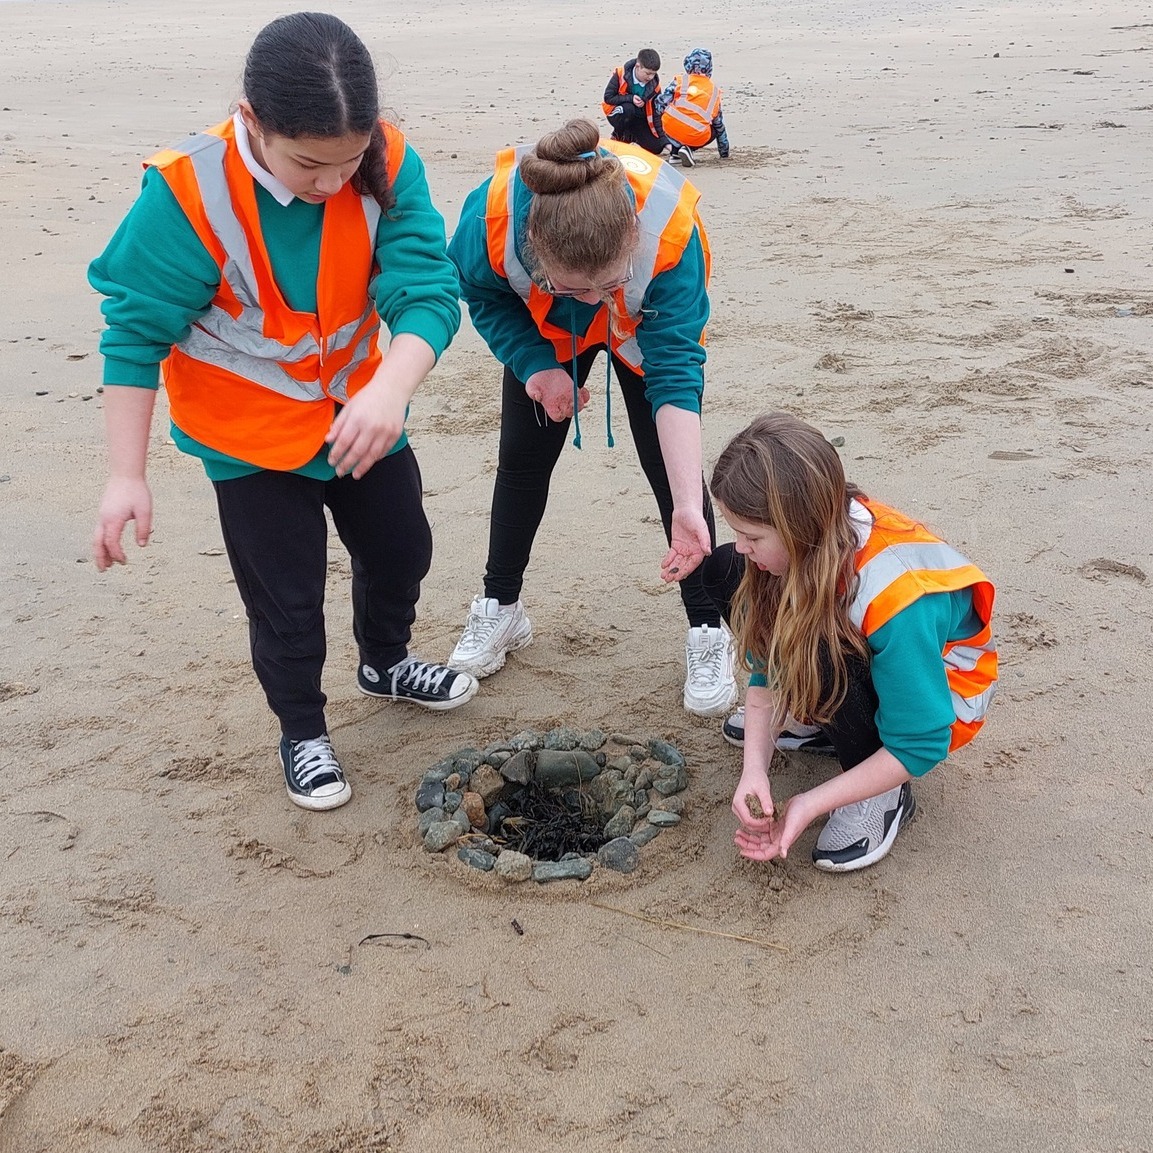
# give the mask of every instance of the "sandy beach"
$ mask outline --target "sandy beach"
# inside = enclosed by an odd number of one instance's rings
[[[996,583],[1002,686],[985,731],[918,785],[918,817],[879,866],[842,877],[810,864],[811,828],[787,862],[758,866],[736,855],[729,803],[741,762],[716,723],[682,711],[684,621],[677,594],[657,578],[664,540],[622,418],[605,448],[601,384],[583,418],[584,450],[564,454],[523,594],[537,637],[464,708],[440,715],[370,700],[357,693],[344,549],[331,541],[326,680],[330,721],[356,796],[333,814],[307,814],[288,803],[275,754],[277,729],[249,666],[247,629],[202,467],[173,447],[162,412],[152,427],[155,538],[123,568],[98,575],[87,552],[104,473],[98,302],[84,275],[134,198],[144,156],[227,115],[251,38],[284,3],[8,0],[0,4],[1,395],[4,568],[0,616],[0,1153],[431,1153],[743,1153],[755,1150],[1008,1150],[1133,1153],[1153,1149],[1153,763],[1140,733],[1152,729],[1153,263],[1150,256],[1153,21],[1125,3],[789,0],[607,9],[570,0],[420,0],[402,7],[330,0],[375,53],[387,105],[423,158],[449,230],[500,146],[533,139],[575,114],[595,116],[609,71],[645,44],[659,49],[669,78],[694,45],[712,50],[734,155],[723,164],[710,149],[693,171],[715,257],[703,434],[706,465],[755,413],[784,407],[841,439],[847,473],[873,495],[919,517],[977,561]],[[517,887],[420,848],[412,793],[423,770],[456,748],[562,724],[664,737],[689,758],[685,820],[645,849],[636,873]],[[498,433],[500,369],[467,323],[414,401],[409,429],[423,472],[436,552],[420,605],[413,651],[444,660],[481,582]],[[777,785],[785,794],[831,770],[828,760],[790,755]]]

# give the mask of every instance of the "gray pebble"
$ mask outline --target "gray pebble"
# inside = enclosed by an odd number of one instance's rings
[[[509,850],[501,851],[497,858],[494,871],[504,879],[512,882],[527,881],[533,874],[533,862],[531,858],[524,854]]]
[[[603,845],[597,853],[599,863],[611,870],[622,873],[630,873],[635,870],[639,862],[639,847],[626,836],[619,836]]]
[[[648,747],[651,754],[655,759],[663,764],[678,767],[684,767],[686,763],[684,756],[675,746],[661,739],[652,739]]]
[[[647,823],[630,833],[629,840],[640,849],[648,844],[660,834],[661,830],[659,827]]]
[[[636,819],[636,811],[632,806],[624,805],[607,821],[604,827],[604,834],[611,838],[617,838],[628,835]]]
[[[543,740],[542,735],[534,731],[525,729],[508,741],[508,746],[515,751],[523,749],[538,749],[542,747]]]
[[[436,807],[443,807],[445,792],[442,784],[439,780],[431,779],[422,779],[416,793],[415,803],[418,810],[422,812]]]
[[[678,814],[654,809],[649,812],[647,818],[650,823],[655,826],[667,827],[679,824],[682,817]]]
[[[684,790],[688,784],[688,776],[684,766],[663,766],[654,777],[652,788],[663,795],[667,796]]]
[[[496,863],[497,858],[492,854],[475,848],[467,847],[458,850],[457,857],[471,867],[485,871],[491,871]]]
[[[424,837],[424,847],[426,851],[434,853],[441,851],[458,841],[463,831],[459,823],[451,820],[432,823]]]
[[[595,751],[601,748],[606,742],[607,738],[605,733],[598,729],[590,729],[581,736],[579,743],[579,747],[587,751]]]
[[[446,813],[450,814],[455,813],[460,806],[462,799],[462,793],[455,791],[445,791],[442,804]]]
[[[443,809],[439,806],[435,806],[426,810],[421,814],[418,824],[418,830],[421,837],[425,835],[432,824],[438,822],[445,820],[445,814]]]
[[[680,794],[669,796],[658,796],[654,798],[651,806],[653,810],[656,810],[679,814],[683,813],[684,805],[684,799]]]
[[[591,874],[593,866],[588,860],[582,857],[576,859],[554,862],[539,862],[532,868],[532,879],[540,883],[567,879],[584,880]]]
[[[578,730],[568,727],[562,727],[551,730],[544,738],[544,748],[549,750],[570,751],[576,749],[580,743],[582,735]]]

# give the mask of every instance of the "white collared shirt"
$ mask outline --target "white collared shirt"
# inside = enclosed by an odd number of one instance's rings
[[[252,152],[248,131],[239,111],[233,113],[233,120],[237,147],[246,168],[256,181],[272,195],[277,202],[283,206],[290,204],[297,197],[281,181],[258,163]]]

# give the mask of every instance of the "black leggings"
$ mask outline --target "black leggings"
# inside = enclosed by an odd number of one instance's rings
[[[872,681],[868,662],[854,652],[846,654],[847,691],[845,698],[828,723],[819,727],[833,745],[842,769],[847,770],[862,762],[883,746],[875,721],[878,700]],[[726,621],[730,622],[731,604],[744,571],[744,558],[731,543],[718,546],[702,566],[704,588]],[[827,648],[820,655],[823,696],[831,690],[832,667]]]
[[[286,737],[295,740],[313,738],[326,731],[321,675],[326,654],[324,596],[328,565],[325,505],[331,510],[334,525],[351,558],[353,626],[361,660],[383,670],[406,656],[422,580],[431,565],[432,535],[423,509],[421,476],[413,450],[407,446],[377,462],[359,481],[347,475],[325,482],[297,474],[267,470],[214,484],[224,541],[248,619],[253,667]]]
[[[538,404],[528,398],[523,384],[507,366],[504,371],[498,466],[492,502],[488,555],[484,583],[485,595],[508,605],[519,599],[534,540],[547,505],[551,475],[568,438],[570,419],[551,421]],[[622,393],[638,458],[656,499],[666,538],[670,541],[673,500],[655,424],[642,377],[614,356],[611,362]],[[680,583],[680,592],[690,626],[721,624],[719,610],[705,591],[699,569]],[[602,346],[596,346],[578,356],[577,379],[583,385]],[[716,540],[714,512],[702,477],[702,506],[712,542]]]

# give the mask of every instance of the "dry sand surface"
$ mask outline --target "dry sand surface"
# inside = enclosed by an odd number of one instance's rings
[[[329,4],[361,33],[380,61],[388,100],[423,156],[449,227],[498,146],[535,137],[573,114],[596,113],[607,73],[640,45],[655,43],[670,74],[697,42],[713,49],[734,151],[728,164],[706,154],[694,173],[716,257],[704,438],[706,462],[755,412],[784,406],[843,439],[847,471],[875,495],[923,517],[995,578],[1004,681],[986,731],[918,787],[920,815],[880,866],[841,878],[810,866],[811,830],[787,864],[753,865],[735,855],[728,805],[740,755],[681,706],[683,619],[676,593],[657,580],[662,536],[620,417],[616,451],[604,448],[600,389],[587,412],[584,451],[565,451],[525,590],[538,638],[463,709],[441,716],[372,702],[355,692],[344,552],[331,548],[329,695],[333,728],[357,795],[347,808],[314,816],[289,806],[274,756],[276,731],[248,665],[246,630],[202,470],[153,429],[156,538],[124,568],[98,576],[86,555],[103,473],[97,304],[84,273],[135,195],[141,156],[226,114],[251,37],[283,3],[0,2],[0,135],[3,589],[0,601],[0,1152],[428,1151],[1071,1150],[1149,1150],[1153,1022],[1150,953],[1153,798],[1149,758],[1153,551],[1149,405],[1153,402],[1153,279],[1150,274],[1153,22],[1133,3],[721,0],[715,5],[591,5],[572,0]],[[636,874],[516,888],[419,849],[411,797],[421,771],[454,748],[561,723],[662,735],[690,758],[686,821],[646,849]],[[413,647],[443,659],[479,586],[497,436],[499,370],[467,325],[414,403],[410,429],[424,472],[437,549]],[[827,762],[794,755],[779,778],[781,796],[828,771]]]

